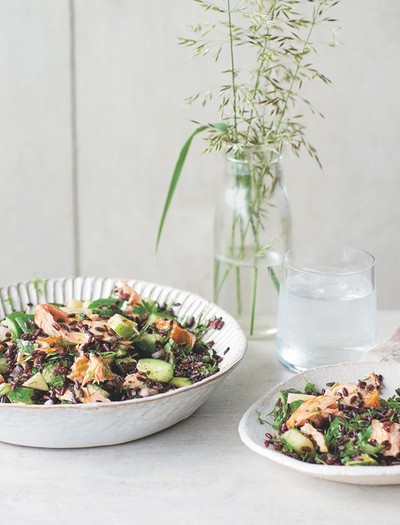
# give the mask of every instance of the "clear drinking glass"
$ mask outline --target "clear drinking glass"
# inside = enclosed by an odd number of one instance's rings
[[[287,367],[296,371],[301,371],[314,366],[357,360],[377,342],[377,315],[374,268],[375,260],[372,255],[360,249],[329,246],[312,246],[291,250],[283,256],[283,277],[280,290],[278,313],[277,340],[278,359]]]

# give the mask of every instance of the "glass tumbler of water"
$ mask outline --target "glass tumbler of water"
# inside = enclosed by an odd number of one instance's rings
[[[283,278],[280,289],[277,332],[277,350],[279,360],[290,369],[300,371],[316,366],[334,363],[359,360],[377,341],[377,316],[375,282],[375,259],[371,254],[359,249],[328,246],[312,246],[295,249],[286,253],[283,258]]]

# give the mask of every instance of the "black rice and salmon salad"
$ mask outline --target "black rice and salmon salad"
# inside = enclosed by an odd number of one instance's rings
[[[290,389],[281,391],[271,414],[273,427],[277,434],[266,433],[264,445],[300,461],[317,464],[356,466],[381,466],[400,465],[400,389],[396,389],[396,395],[385,400],[380,395],[383,377],[372,372],[367,377],[355,383],[329,383],[320,391],[311,383],[306,383],[304,391]],[[263,424],[267,422],[258,414],[259,422]]]
[[[221,329],[224,323],[222,319],[212,319],[205,323],[198,319],[183,323],[179,322],[174,312],[174,305],[169,308],[150,299],[142,297],[124,281],[115,289],[110,297],[84,302],[72,300],[64,304],[40,304],[30,310],[11,312],[0,324],[0,403],[14,403],[47,405],[121,401],[146,397],[187,386],[202,380],[218,372],[222,358],[214,350],[212,341],[205,342],[203,337],[209,328]]]

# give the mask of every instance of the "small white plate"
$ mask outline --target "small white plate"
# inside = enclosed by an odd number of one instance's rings
[[[395,394],[395,389],[400,387],[400,363],[394,362],[372,362],[363,361],[359,362],[324,366],[308,370],[293,377],[277,385],[249,408],[243,416],[239,425],[239,432],[242,442],[253,451],[277,463],[314,477],[345,483],[369,485],[388,485],[400,483],[400,466],[330,466],[305,463],[287,456],[269,447],[264,447],[265,433],[277,433],[268,423],[263,424],[259,423],[257,413],[262,419],[273,420],[267,416],[272,411],[280,391],[290,388],[303,389],[307,380],[314,384],[320,389],[326,387],[326,383],[331,381],[348,382],[353,382],[366,376],[371,371],[383,375],[382,397],[386,398]]]

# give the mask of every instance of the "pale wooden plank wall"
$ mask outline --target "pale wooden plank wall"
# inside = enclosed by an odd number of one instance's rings
[[[199,116],[199,112],[184,111],[184,98],[198,89],[199,77],[203,76],[206,83],[210,80],[206,64],[191,61],[186,50],[179,48],[176,36],[187,30],[185,26],[193,16],[194,10],[191,2],[184,0],[154,3],[143,0],[76,0],[76,20],[79,174],[82,218],[81,235],[82,271],[86,273],[129,275],[164,282],[209,294],[212,271],[212,222],[215,181],[220,173],[218,167],[205,158],[199,158],[200,150],[196,145],[190,158],[165,231],[158,258],[154,260],[154,246],[156,229],[167,187],[179,149],[194,126],[188,119]]]
[[[2,196],[1,219],[7,225],[6,240],[12,247],[0,260],[0,279],[2,283],[30,277],[34,272],[44,276],[74,272],[72,186],[73,182],[70,75],[76,73],[77,160],[80,228],[79,253],[80,273],[136,276],[168,283],[210,296],[212,277],[212,214],[217,182],[222,168],[220,158],[200,157],[200,144],[195,145],[170,216],[158,259],[153,258],[155,232],[168,182],[180,145],[193,127],[189,119],[216,120],[212,112],[184,108],[183,97],[221,82],[206,62],[190,60],[188,53],[177,46],[177,36],[185,32],[184,25],[199,20],[198,10],[190,0],[150,2],[146,0],[71,0],[75,13],[74,21],[76,70],[71,71],[69,9],[67,0],[0,0],[0,107]],[[325,241],[357,245],[378,255],[378,286],[380,307],[400,308],[400,280],[397,276],[400,260],[397,233],[400,222],[398,162],[400,107],[397,103],[400,3],[396,0],[355,0],[342,3],[338,10],[345,44],[340,50],[321,52],[321,67],[335,80],[329,89],[312,88],[309,93],[326,115],[326,121],[309,121],[310,131],[326,168],[323,175],[307,159],[287,161],[285,171],[295,218],[295,240],[300,244]],[[3,195],[19,195],[18,206]]]
[[[73,271],[72,205],[71,186],[70,95],[69,17],[67,0],[0,0],[0,166],[1,188],[0,223],[2,227],[0,267],[0,283],[5,284],[38,275],[43,276],[69,274]]]

